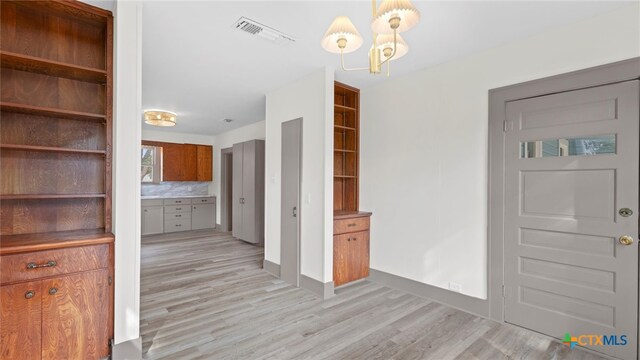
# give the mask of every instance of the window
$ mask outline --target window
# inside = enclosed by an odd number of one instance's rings
[[[616,154],[616,135],[600,135],[596,136],[573,138],[563,138],[548,140],[544,140],[521,142],[520,154],[521,158],[562,157],[571,156],[587,156],[611,154]]]
[[[161,181],[162,147],[148,146],[143,145],[141,149],[141,182],[146,183],[158,183]]]

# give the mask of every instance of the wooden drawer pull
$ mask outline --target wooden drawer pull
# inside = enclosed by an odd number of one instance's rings
[[[54,287],[55,288],[50,288],[48,292],[49,292],[50,295],[55,295],[58,291],[58,289]]]
[[[353,227],[357,225],[356,223],[352,223],[347,225],[349,227]]]
[[[35,292],[31,290],[32,291],[27,291],[25,294],[25,298],[28,299],[30,299],[34,297],[35,296]]]
[[[56,263],[58,262],[51,260],[44,264],[38,264],[31,262],[27,264],[26,268],[30,270],[32,269],[43,268],[54,267],[58,264]]]

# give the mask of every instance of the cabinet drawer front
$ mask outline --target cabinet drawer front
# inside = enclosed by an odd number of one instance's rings
[[[334,220],[334,235],[339,234],[354,232],[365,231],[369,229],[370,223],[370,217],[358,217],[356,218]]]
[[[176,205],[187,204],[191,204],[191,199],[185,198],[181,198],[177,199],[164,199],[164,205]]]
[[[164,206],[164,210],[165,214],[174,213],[187,213],[191,212],[191,205],[176,205],[172,206]]]
[[[207,197],[205,198],[196,198],[192,199],[192,204],[200,204],[211,203],[215,203],[215,198],[211,197]]]
[[[108,268],[109,264],[109,244],[101,244],[103,245],[88,246],[42,251],[21,254],[7,255],[1,257],[0,264],[0,282],[5,283],[29,280],[33,279],[76,272],[97,269]]]
[[[171,232],[184,231],[191,230],[191,220],[189,219],[181,219],[177,220],[166,220],[164,224],[164,232],[166,233]]]
[[[172,220],[191,219],[191,212],[187,212],[189,213],[165,213],[164,216],[164,220],[167,221]]]
[[[162,206],[163,204],[163,200],[161,199],[143,199],[141,202],[142,207],[151,206]]]

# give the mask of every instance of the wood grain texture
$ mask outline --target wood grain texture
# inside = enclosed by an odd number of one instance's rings
[[[50,76],[62,77],[77,80],[102,84],[106,82],[107,73],[103,70],[74,65],[46,59],[4,51],[0,51],[0,57],[1,67],[37,73]]]
[[[183,144],[183,160],[181,165],[183,170],[183,181],[196,181],[198,175],[197,166],[198,162],[197,157],[198,153],[197,149],[197,145],[191,144]]]
[[[75,359],[82,360],[101,359],[109,355],[108,341],[110,336],[107,321],[109,317],[110,301],[110,287],[108,283],[109,269],[98,270],[59,277],[42,281],[42,286],[45,293],[42,298],[42,359]]]
[[[213,147],[209,145],[197,145],[197,181],[213,181],[213,172],[212,165],[213,151]]]
[[[4,285],[0,286],[0,359],[7,360],[39,359],[41,354],[41,311],[42,285],[40,281],[30,282],[12,285]],[[24,295],[30,291],[34,293],[33,298],[27,299]]]
[[[64,232],[52,232],[3,236],[0,242],[0,255],[16,254],[37,251],[57,249],[82,246],[90,245],[111,244],[114,242],[114,235],[106,232],[100,229],[94,230],[80,230]]]
[[[550,338],[505,324],[500,324],[397,290],[364,280],[338,289],[335,297],[324,301],[308,291],[290,286],[262,269],[263,249],[234,239],[227,233],[201,231],[148,237],[142,239],[141,289],[141,334],[145,359],[276,359],[280,360],[295,359],[432,359],[437,360],[468,359],[482,360],[508,359],[603,360],[599,356],[577,349],[572,350]]]
[[[75,199],[29,200],[2,200],[0,208],[0,236],[8,235],[69,231],[84,229],[105,229],[105,223],[103,198],[81,198]]]
[[[99,15],[93,14],[89,11],[77,12],[77,4],[60,2],[30,1],[3,1],[1,10],[2,22],[0,34],[0,41],[3,50],[45,59],[96,69],[105,69],[106,49],[104,41],[105,37],[107,13]]]
[[[83,246],[70,248],[42,251],[38,251],[27,253],[2,256],[0,266],[0,283],[4,284],[30,280],[70,273],[105,268],[109,267],[109,244],[101,244],[103,245]],[[50,261],[55,261],[56,265],[51,267],[28,269],[26,264],[33,263],[38,265],[45,264]]]
[[[104,193],[104,173],[105,163],[103,154],[84,154],[45,152],[22,150],[3,149],[0,155],[3,170],[0,174],[0,194],[69,194]]]
[[[337,219],[334,216],[333,227],[333,231],[334,235],[346,233],[351,232],[356,232],[369,230],[370,224],[370,218],[367,216],[358,216],[360,217],[347,218],[345,217]]]

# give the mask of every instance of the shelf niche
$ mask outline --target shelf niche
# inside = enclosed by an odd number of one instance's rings
[[[354,211],[358,210],[359,143],[359,90],[344,84],[335,81],[334,90],[334,212]]]

